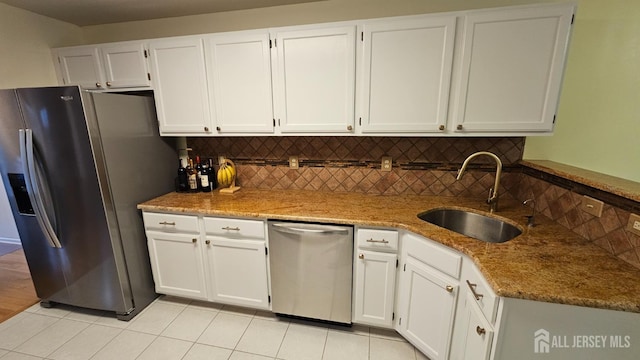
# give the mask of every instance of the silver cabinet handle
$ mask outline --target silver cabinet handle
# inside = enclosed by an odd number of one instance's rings
[[[29,198],[31,202],[36,218],[36,220],[48,241],[51,247],[58,248],[63,248],[53,228],[46,211],[36,176],[35,162],[32,129],[19,129],[20,150],[22,161],[25,167],[25,181]]]
[[[166,225],[175,226],[176,224],[175,222],[171,222],[163,221],[158,223],[161,225]]]
[[[210,245],[211,241],[210,240],[206,240],[205,243],[206,245]]]
[[[384,239],[380,240],[375,240],[372,238],[369,239],[367,239],[366,242],[375,243],[379,243],[386,244],[390,242]]]
[[[192,243],[196,243],[197,242],[197,238],[192,238]]]
[[[450,285],[447,285],[445,288],[446,291],[450,293],[452,293],[454,289],[454,287]]]
[[[222,227],[223,230],[232,231],[240,231],[240,228],[238,227],[233,227],[225,226],[227,227]]]
[[[481,336],[485,334],[486,332],[486,330],[485,329],[480,327],[481,326],[477,326],[476,329],[477,334]]]
[[[475,289],[477,285],[477,284],[470,283],[469,280],[466,280],[466,282],[476,300],[480,301],[479,300],[483,297],[483,294],[476,293]]]
[[[365,255],[364,257],[364,254],[360,253],[358,256],[359,259],[364,259]]]
[[[107,87],[111,87],[112,85],[113,84],[109,81],[106,82]]]

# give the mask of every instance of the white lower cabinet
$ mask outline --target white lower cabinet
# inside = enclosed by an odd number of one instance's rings
[[[354,309],[353,319],[355,323],[389,328],[393,328],[394,314],[394,308],[397,262],[398,235],[397,231],[370,229],[358,229],[356,233],[356,245],[354,271]]]
[[[143,215],[153,277],[155,282],[155,290],[159,293],[203,300],[207,299],[206,277],[201,246],[201,237],[198,226],[198,220],[196,216],[144,212]]]
[[[227,218],[202,217],[195,215],[184,215],[143,212],[143,216],[156,292],[165,294],[261,309],[270,309],[265,230],[265,221]]]
[[[211,289],[210,300],[215,302],[239,305],[255,308],[269,309],[269,295],[267,277],[267,270],[265,241],[229,239],[207,236],[206,243],[206,252],[209,269]]]
[[[461,256],[438,245],[427,239],[406,233],[402,235],[400,281],[397,297],[398,303],[398,321],[395,329],[417,348],[432,360],[443,359],[448,359],[459,287],[457,279],[450,277],[430,266],[433,255],[440,251],[448,251],[459,273],[459,260]],[[452,264],[447,264],[453,269]]]
[[[462,336],[456,343],[455,349],[451,349],[455,354],[455,358],[452,353],[451,359],[478,360],[485,360],[489,359],[494,332],[493,327],[486,319],[482,313],[479,307],[475,302],[473,295],[469,292],[465,297],[464,305],[461,312],[457,316]]]
[[[153,274],[155,282],[156,292],[169,295],[181,296],[196,299],[207,300],[207,295],[202,253],[199,242],[199,235],[183,234],[175,234],[147,231]]]
[[[244,306],[261,309],[270,309],[267,267],[267,260],[265,226],[265,221],[242,219],[211,217],[204,217],[203,222],[206,239],[205,244],[206,262],[208,278],[209,300],[220,303]]]

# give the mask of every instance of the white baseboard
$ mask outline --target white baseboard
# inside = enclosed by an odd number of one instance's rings
[[[0,243],[5,243],[21,245],[21,242],[19,238],[12,238],[0,237]]]

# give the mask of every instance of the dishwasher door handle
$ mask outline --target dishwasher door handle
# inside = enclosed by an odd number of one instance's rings
[[[332,235],[337,234],[348,235],[350,230],[340,227],[335,227],[323,225],[321,228],[305,228],[298,225],[280,224],[274,223],[276,224],[272,224],[273,230],[283,233],[296,234],[303,234],[326,235]]]

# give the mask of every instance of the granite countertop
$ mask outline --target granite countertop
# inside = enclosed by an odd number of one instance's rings
[[[615,257],[604,250],[540,215],[536,217],[536,227],[527,228],[525,216],[530,214],[530,209],[515,201],[501,201],[496,216],[518,225],[524,233],[505,244],[485,243],[422,221],[415,215],[426,210],[442,207],[456,207],[486,212],[487,208],[482,199],[433,196],[405,195],[394,196],[320,192],[296,190],[262,190],[245,188],[232,195],[222,195],[216,191],[209,193],[170,193],[138,205],[139,209],[146,211],[162,211],[219,216],[245,217],[334,223],[406,229],[460,251],[472,259],[499,296],[640,313],[640,270]]]

